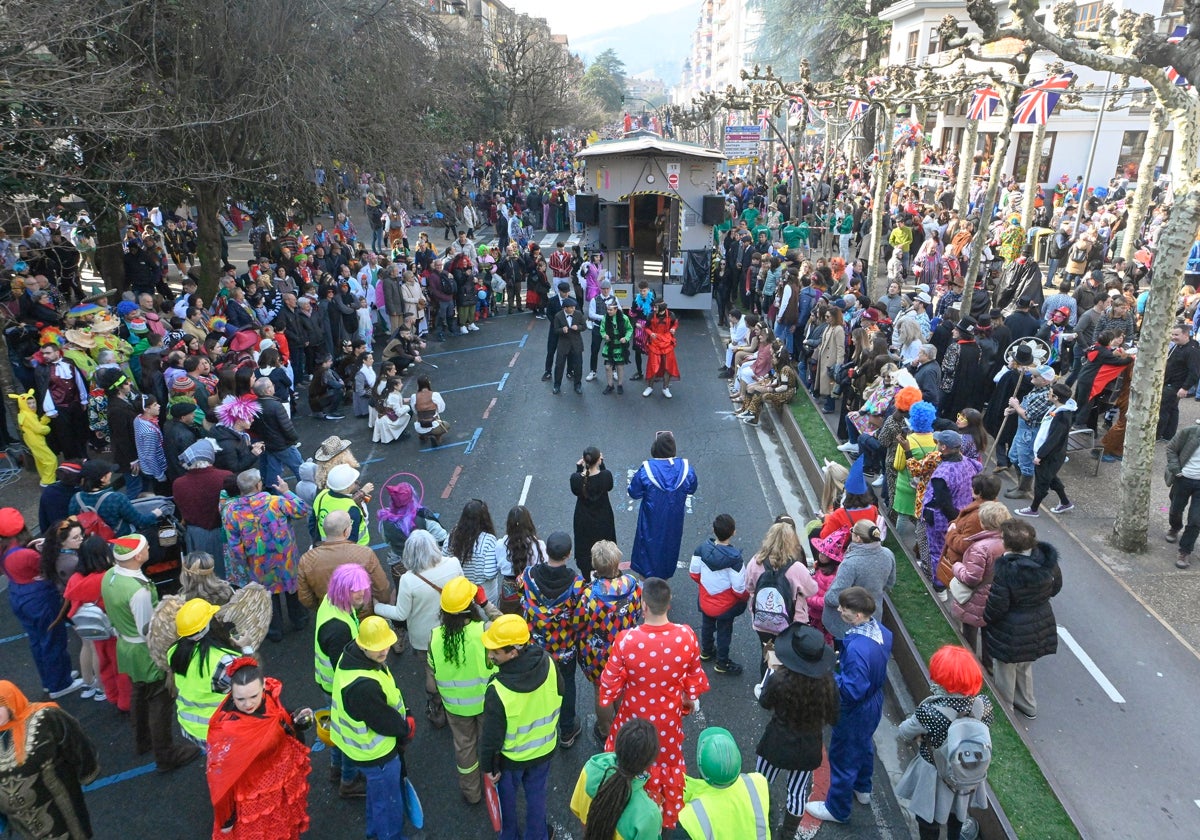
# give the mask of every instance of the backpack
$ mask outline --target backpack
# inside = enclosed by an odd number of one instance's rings
[[[114,492],[110,490],[100,494],[94,506],[86,505],[82,500],[82,492],[76,495],[80,510],[77,519],[86,536],[96,535],[107,541],[115,539],[116,535],[112,528],[100,517],[98,510],[107,496]]]
[[[93,602],[89,602],[81,605],[71,620],[77,634],[84,640],[101,641],[113,638],[117,635],[107,615],[99,605]]]
[[[439,276],[439,282],[442,293],[448,295],[455,295],[457,288],[451,275],[442,272]]]
[[[777,570],[767,566],[756,582],[752,615],[752,626],[756,631],[777,635],[792,624],[795,607],[795,596],[790,582],[786,576],[794,561]]]
[[[982,697],[976,697],[968,716],[963,716],[951,706],[937,705],[935,709],[950,720],[945,740],[934,752],[934,762],[939,778],[958,795],[970,794],[985,782],[992,757],[992,745],[989,728],[981,719],[984,713]]]

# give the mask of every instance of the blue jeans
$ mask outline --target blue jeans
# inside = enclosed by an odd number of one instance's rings
[[[274,492],[274,486],[278,478],[285,473],[285,469],[289,469],[292,476],[298,477],[298,471],[303,460],[297,447],[293,446],[276,452],[264,451],[260,459],[262,471],[263,487],[269,492]]]
[[[124,484],[124,492],[127,497],[134,500],[142,491],[144,483],[140,472],[136,475],[129,473],[124,474],[125,483]]]
[[[367,780],[366,808],[367,835],[378,840],[404,840],[405,809],[403,784],[401,773],[401,759],[396,755],[383,765],[362,765],[361,769]]]
[[[1018,418],[1018,427],[1009,451],[1010,462],[1017,464],[1022,475],[1032,477],[1035,471],[1033,461],[1034,455],[1033,446],[1036,434],[1036,430],[1023,419]]]
[[[785,346],[788,351],[789,355],[794,357],[794,339],[795,333],[790,326],[783,324],[781,320],[777,318],[773,332],[775,337],[784,342]]]
[[[548,760],[534,767],[518,770],[506,770],[501,774],[497,789],[501,807],[502,825],[500,840],[547,840],[546,805],[546,793],[551,762]],[[524,786],[526,806],[526,828],[523,834],[519,832],[517,817],[517,786]]]
[[[569,734],[574,731],[576,724],[576,674],[577,658],[573,657],[566,664],[555,660],[562,683],[563,695],[560,716],[558,725],[560,734]]]
[[[728,662],[734,620],[747,610],[747,601],[740,601],[739,603],[717,616],[710,616],[701,610],[701,632],[700,639],[701,649],[705,651],[714,650],[714,634],[716,658],[718,662]]]

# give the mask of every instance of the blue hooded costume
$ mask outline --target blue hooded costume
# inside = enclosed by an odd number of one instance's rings
[[[641,500],[635,538],[631,556],[631,568],[640,575],[669,579],[676,570],[682,538],[686,498],[697,491],[698,477],[686,459],[675,458],[675,440],[669,433],[662,433],[656,439],[651,450],[651,459],[644,462],[630,481],[628,493],[631,498]]]

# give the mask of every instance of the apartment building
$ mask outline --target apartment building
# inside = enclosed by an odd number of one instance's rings
[[[696,95],[708,91],[722,91],[729,85],[740,86],[740,70],[752,67],[756,45],[762,31],[764,19],[760,4],[750,0],[701,0],[698,23],[693,33],[691,51],[685,62],[680,83],[673,91],[671,100],[682,105],[688,102]]]

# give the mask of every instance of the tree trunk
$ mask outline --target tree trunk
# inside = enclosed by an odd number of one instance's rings
[[[909,118],[922,126],[916,145],[906,151],[905,158],[905,170],[908,183],[912,184],[920,182],[920,169],[923,158],[924,140],[924,123],[926,115],[926,109],[924,105],[912,104]]]
[[[1176,186],[1171,214],[1158,240],[1154,274],[1140,332],[1136,375],[1131,388],[1117,512],[1111,542],[1122,551],[1135,552],[1145,549],[1150,513],[1150,484],[1154,477],[1153,467],[1156,431],[1169,338],[1169,328],[1173,322],[1182,275],[1200,220],[1200,173],[1192,169],[1200,151],[1200,122],[1195,104],[1189,103],[1170,114],[1174,129],[1173,180]]]
[[[1001,126],[997,136],[987,189],[979,211],[979,225],[976,231],[969,265],[965,276],[966,288],[970,289],[977,280],[983,247],[987,243],[988,230],[999,191],[1000,177],[1005,161],[1011,136],[1013,115],[1021,93],[1020,89],[1012,88],[1002,101]]]
[[[195,202],[197,210],[197,253],[199,264],[200,281],[198,285],[198,293],[203,300],[212,301],[217,290],[217,282],[221,272],[221,235],[218,214],[221,205],[219,185],[205,182],[195,185]]]
[[[124,291],[128,286],[125,276],[124,259],[119,213],[117,207],[106,201],[101,203],[98,196],[90,196],[96,203],[89,201],[89,207],[93,213],[93,223],[96,229],[96,243],[95,264],[105,288]]]
[[[978,138],[979,126],[979,121],[969,119],[966,126],[959,155],[959,168],[956,186],[954,206],[960,213],[960,217],[965,219],[969,205],[969,198],[974,169],[974,157]]]
[[[1136,241],[1139,235],[1148,210],[1154,181],[1154,170],[1158,158],[1162,135],[1167,123],[1166,109],[1161,105],[1156,105],[1152,111],[1132,202],[1129,208],[1125,235],[1122,241],[1120,256],[1128,262],[1136,249]]]
[[[1040,183],[1039,176],[1041,165],[1041,153],[1046,134],[1046,125],[1036,125],[1032,133],[1025,177],[1021,215],[1023,227],[1028,231],[1032,226],[1034,211],[1034,205],[1037,189]]]
[[[882,154],[876,168],[871,213],[871,246],[868,267],[870,278],[868,284],[871,300],[878,300],[886,294],[887,286],[887,277],[882,258],[884,241],[883,225],[887,192],[890,179],[892,156],[892,148],[889,137],[883,136]],[[891,112],[884,106],[879,112],[876,122],[882,135],[890,129]]]

